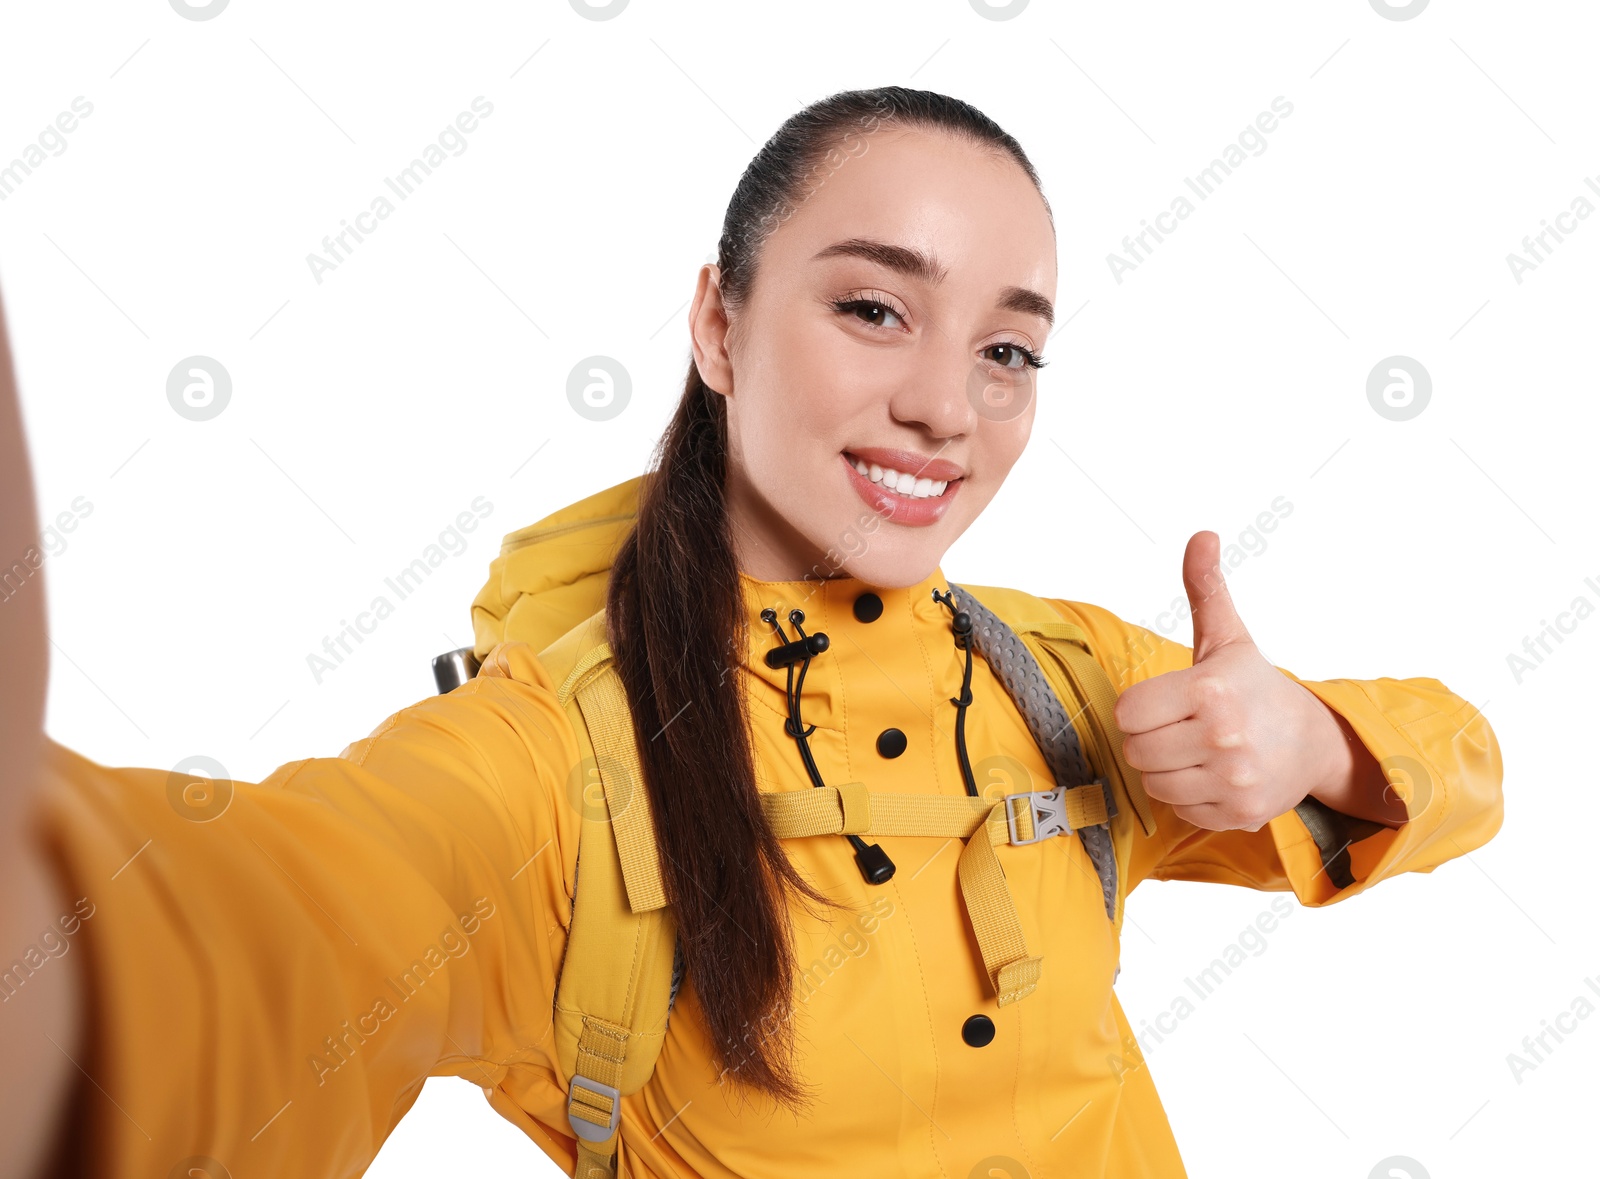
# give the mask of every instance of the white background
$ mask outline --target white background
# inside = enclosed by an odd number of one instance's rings
[[[1434,1177],[1548,1173],[1591,1153],[1600,1017],[1587,1020],[1519,1084],[1506,1060],[1600,975],[1592,886],[1597,619],[1587,620],[1518,684],[1506,657],[1581,594],[1600,606],[1593,480],[1597,216],[1517,282],[1505,259],[1600,176],[1592,5],[1436,1],[1412,20],[1386,20],[1365,0],[1300,4],[1032,4],[1011,20],[984,20],[965,0],[789,5],[635,2],[615,20],[583,19],[565,2],[438,5],[235,0],[215,20],[184,20],[165,2],[11,3],[0,18],[0,162],[16,155],[80,95],[94,105],[66,142],[0,204],[0,268],[44,519],[92,505],[45,563],[53,645],[48,732],[102,763],[165,766],[202,753],[249,781],[296,757],[332,754],[432,688],[429,658],[472,641],[468,607],[503,534],[640,470],[683,385],[688,297],[743,167],[785,117],[829,92],[896,83],[965,97],[1018,137],[1041,173],[1059,231],[1058,318],[1033,441],[1000,497],[944,561],[948,576],[1094,602],[1148,626],[1181,593],[1183,543],[1202,527],[1232,540],[1280,495],[1294,511],[1230,580],[1242,615],[1271,660],[1309,678],[1433,675],[1487,713],[1505,755],[1506,825],[1484,849],[1323,911],[1299,909],[1148,1058],[1194,1176],[1368,1176],[1381,1158],[1407,1155]],[[1268,906],[1269,895],[1226,886],[1151,882],[1130,901],[1119,995],[1137,1031]],[[433,1080],[369,1175],[558,1173],[465,1082]],[[306,660],[479,495],[494,508],[467,545],[319,685]],[[315,280],[306,260],[480,94],[494,112],[339,268]],[[1280,95],[1294,105],[1266,143],[1120,284],[1106,261]],[[584,421],[566,403],[567,372],[591,353],[617,358],[633,376],[633,401],[614,421]],[[218,359],[233,377],[232,402],[214,421],[185,421],[166,401],[168,371],[196,353]],[[1368,405],[1367,373],[1394,353],[1418,359],[1434,381],[1426,411],[1397,423]]]

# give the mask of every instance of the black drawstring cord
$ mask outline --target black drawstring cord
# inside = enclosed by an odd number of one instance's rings
[[[800,714],[800,696],[806,671],[813,656],[828,649],[828,637],[820,631],[806,637],[801,625],[805,615],[798,607],[790,611],[789,618],[799,637],[791,643],[784,633],[773,608],[762,609],[760,617],[774,628],[782,645],[767,652],[766,661],[769,667],[787,666],[786,697],[790,714],[785,723],[785,732],[796,740],[805,768],[815,788],[825,784],[806,740],[816,726],[804,726]],[[896,866],[878,844],[868,844],[856,834],[847,832],[846,836],[855,852],[855,858],[865,881],[872,884],[883,884],[893,876]],[[797,682],[793,665],[797,661],[802,664]]]
[[[788,613],[798,637],[791,642],[778,622],[775,609],[765,608],[759,616],[773,628],[781,644],[765,654],[768,667],[787,667],[786,698],[789,714],[785,722],[785,732],[796,740],[806,771],[815,788],[826,785],[806,740],[816,727],[804,725],[800,713],[800,700],[805,675],[812,657],[829,649],[828,635],[819,631],[807,636],[801,626],[805,613],[796,607]],[[957,648],[965,652],[965,664],[959,697],[950,699],[957,709],[955,740],[958,762],[967,795],[979,797],[965,741],[965,710],[974,702],[970,686],[973,664],[971,616],[956,609],[951,591],[932,590],[933,598],[952,612],[951,624]],[[867,844],[857,835],[851,832],[847,836],[864,879],[875,885],[891,879],[896,867],[878,844]],[[800,663],[798,679],[793,665]]]
[[[965,740],[964,724],[967,707],[971,705],[973,699],[970,687],[973,663],[971,638],[972,626],[970,615],[964,611],[956,611],[951,592],[946,590],[943,597],[936,588],[933,592],[934,599],[952,611],[952,627],[957,647],[965,651],[966,657],[960,697],[950,699],[957,708],[955,738],[959,765],[967,793],[975,798],[979,794],[971,767]]]
[[[791,716],[785,728],[797,741],[805,766],[814,786],[823,786],[823,781],[806,738],[815,730],[815,725],[801,726],[800,703],[804,680],[813,653],[820,653],[828,648],[827,636],[819,632],[808,639],[800,625],[804,614],[797,609],[791,611],[790,620],[800,638],[800,645],[809,652],[803,657],[797,678],[793,663],[788,664],[789,689],[791,702]]]

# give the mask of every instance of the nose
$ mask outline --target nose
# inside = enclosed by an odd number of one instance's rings
[[[911,366],[888,406],[895,421],[923,429],[934,438],[941,440],[963,437],[975,429],[980,419],[969,388],[978,361],[961,343],[938,333],[930,333],[919,351],[917,363]]]

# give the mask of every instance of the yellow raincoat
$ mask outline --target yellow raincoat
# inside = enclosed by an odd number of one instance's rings
[[[472,607],[481,671],[463,687],[404,708],[335,757],[289,762],[259,784],[223,783],[214,798],[183,797],[193,782],[159,769],[105,768],[51,741],[37,831],[82,919],[73,935],[89,967],[90,1038],[76,1126],[94,1141],[94,1176],[164,1176],[182,1159],[216,1160],[233,1176],[322,1179],[359,1174],[433,1074],[466,1077],[569,1175],[577,1162],[552,1035],[552,1002],[569,926],[583,783],[572,724],[555,698],[575,646],[548,643],[588,619],[602,600],[608,546],[578,543],[522,561],[514,533]],[[899,868],[888,884],[867,886],[839,835],[786,840],[799,869],[854,910],[826,925],[796,913],[799,1071],[821,1096],[803,1118],[717,1081],[691,980],[683,983],[651,1081],[624,1100],[617,1174],[642,1179],[813,1179],[819,1173],[964,1179],[973,1174],[1170,1179],[1186,1174],[1163,1109],[1112,986],[1120,952],[1095,871],[1077,837],[996,849],[1031,952],[1044,958],[1041,983],[1027,999],[998,1007],[961,904],[957,839],[877,838]],[[866,781],[876,791],[965,796],[952,736],[964,661],[932,589],[948,584],[941,569],[911,588],[885,589],[849,577],[809,583],[740,579],[751,625],[742,681],[750,695],[758,783],[765,792],[812,789],[785,722],[785,673],[763,662],[775,640],[759,611],[798,605],[832,643],[809,667],[801,709],[825,781]],[[1367,835],[1348,847],[1348,885],[1335,885],[1303,820],[1292,810],[1255,832],[1199,830],[1153,799],[1157,835],[1118,842],[1125,891],[1150,878],[1212,881],[1294,893],[1301,905],[1333,904],[1401,871],[1426,871],[1491,839],[1502,821],[1500,748],[1486,719],[1435,679],[1299,681],[1346,720],[1376,758],[1413,758],[1431,785],[1408,824]],[[980,790],[988,780],[1052,780],[1024,721],[985,662],[975,657],[965,732]],[[1191,651],[1090,604],[1050,599],[1120,686],[1190,665]],[[573,506],[621,536],[631,512],[636,479]],[[969,1045],[962,1027],[980,1013],[995,1024],[991,1042]],[[882,616],[860,622],[851,606],[864,591],[882,597]],[[877,737],[891,727],[905,734],[904,753],[884,757]]]

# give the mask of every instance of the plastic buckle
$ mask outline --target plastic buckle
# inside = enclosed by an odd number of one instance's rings
[[[576,1073],[571,1079],[567,1112],[569,1122],[576,1136],[586,1141],[605,1142],[615,1133],[620,1122],[621,1096],[617,1088],[590,1079]],[[572,1103],[580,1086],[596,1093],[611,1097],[612,1103],[610,1120],[607,1126],[601,1127],[583,1117],[573,1116]]]
[[[1011,845],[1031,844],[1059,834],[1070,834],[1072,830],[1066,815],[1064,793],[1058,785],[1055,789],[1024,792],[1005,796],[1005,810]],[[1035,834],[1030,838],[1019,838],[1016,822],[1016,813],[1010,804],[1012,799],[1027,798],[1032,811]]]

